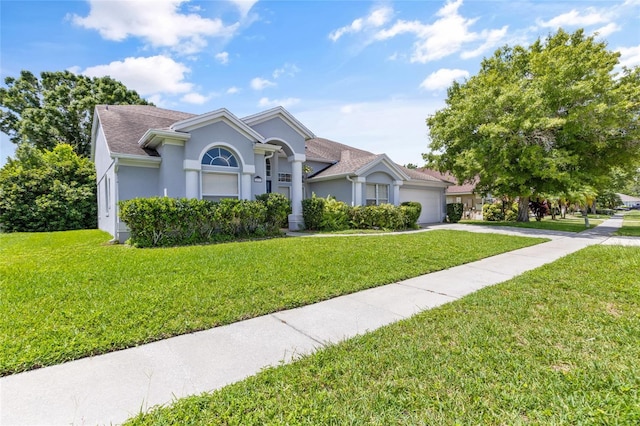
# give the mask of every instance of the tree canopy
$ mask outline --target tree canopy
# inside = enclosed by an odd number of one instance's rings
[[[121,83],[109,77],[98,77],[92,78],[67,71],[57,72],[43,72],[39,78],[30,72],[22,70],[18,78],[10,77],[5,78],[5,87],[0,88],[0,130],[8,135],[11,141],[17,144],[24,142],[40,149],[52,149],[59,143],[69,143],[79,155],[89,156],[90,152],[92,117],[95,105],[102,104],[149,104],[134,91],[129,90]]]
[[[614,72],[620,54],[607,50],[606,43],[597,41],[580,30],[572,34],[560,30],[543,41],[538,40],[529,47],[504,47],[497,50],[492,57],[484,59],[478,74],[461,83],[454,82],[449,89],[445,107],[427,118],[431,141],[431,153],[424,155],[430,166],[453,173],[460,182],[477,180],[476,189],[479,193],[521,198],[521,206],[527,206],[529,197],[542,193],[564,193],[586,186],[600,188],[609,179],[613,168],[628,170],[637,166],[640,154],[640,68],[626,69],[619,73]]]
[[[87,158],[79,157],[69,144],[59,144],[52,150],[40,150],[27,144],[20,144],[16,152],[16,158],[10,160],[0,171],[0,228],[6,232],[49,231],[56,231],[72,229],[95,228],[97,224],[96,183],[95,169],[92,162]]]

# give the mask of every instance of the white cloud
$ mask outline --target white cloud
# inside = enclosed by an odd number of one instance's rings
[[[240,92],[240,89],[237,87],[233,86],[229,88],[228,88],[226,92],[228,94],[235,94]]]
[[[271,100],[266,97],[264,97],[259,100],[258,105],[260,108],[281,106],[285,108],[288,108],[299,103],[301,99],[297,98],[291,98],[293,97],[282,99],[275,99]]]
[[[207,45],[207,37],[231,37],[239,27],[238,22],[227,26],[218,18],[214,19],[204,18],[195,13],[181,13],[179,9],[186,0],[154,0],[153,3],[143,0],[114,1],[94,0],[88,0],[90,5],[89,16],[83,17],[76,15],[71,16],[73,23],[84,28],[97,30],[103,38],[120,42],[128,37],[139,37],[152,47],[167,47],[184,54],[190,54],[203,50]]]
[[[620,62],[620,67],[626,66],[630,68],[636,66],[640,66],[640,45],[636,46],[628,47],[623,47],[616,49],[621,53]]]
[[[250,83],[251,88],[258,91],[262,90],[268,87],[276,86],[276,83],[259,77],[255,77],[257,78],[252,79]]]
[[[343,35],[351,33],[357,33],[368,29],[381,27],[387,23],[393,14],[393,9],[387,6],[382,6],[373,10],[370,14],[363,18],[354,19],[350,25],[344,26],[333,31],[329,35],[330,39],[335,42],[343,36]]]
[[[274,79],[277,79],[283,75],[285,75],[291,77],[296,76],[294,75],[301,71],[300,70],[295,64],[291,64],[287,63],[282,67],[275,70],[274,70],[272,75]]]
[[[180,100],[183,102],[192,104],[201,105],[207,102],[213,97],[212,95],[206,96],[200,94],[198,93],[192,92],[183,96]]]
[[[469,19],[459,15],[458,10],[463,3],[462,0],[448,1],[435,15],[439,18],[431,24],[426,24],[419,21],[409,21],[399,20],[389,28],[378,31],[374,38],[379,41],[386,40],[408,32],[416,37],[413,47],[413,52],[411,56],[411,62],[427,63],[456,53],[462,49],[465,44],[480,42],[480,46],[472,50],[466,51],[461,54],[463,59],[477,56],[500,43],[505,36],[508,27],[504,26],[500,29],[491,30],[487,29],[479,33],[470,30],[471,26],[476,23],[477,19]]]
[[[224,65],[228,64],[229,60],[229,56],[228,52],[224,51],[226,52],[221,52],[215,55],[215,59],[219,62]]]
[[[592,8],[586,8],[587,12],[584,14],[574,9],[566,13],[557,16],[547,21],[538,20],[537,23],[539,26],[553,28],[565,27],[588,26],[604,23],[608,23],[609,19],[606,15],[599,12]]]
[[[256,3],[259,1],[257,0],[228,0],[232,3],[237,7],[243,17],[245,17]]]
[[[613,33],[621,30],[620,26],[613,22],[610,23],[604,26],[593,31],[594,34],[597,33],[599,37],[606,37]]]
[[[149,57],[130,57],[122,61],[115,61],[105,65],[98,65],[85,69],[82,74],[92,77],[110,76],[115,79],[120,81],[130,89],[136,90],[140,95],[145,96],[157,94],[178,94],[190,92],[193,88],[193,84],[185,81],[186,74],[190,72],[189,68],[183,64],[163,55]]]
[[[453,81],[469,77],[469,72],[461,69],[449,69],[443,68],[430,74],[420,85],[420,88],[427,90],[434,91],[445,89],[450,86]]]

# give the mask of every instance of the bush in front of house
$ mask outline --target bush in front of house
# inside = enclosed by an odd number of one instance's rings
[[[421,209],[420,203],[414,202],[407,202],[400,206],[395,206],[391,204],[383,204],[375,206],[359,206],[351,207],[333,197],[321,198],[314,195],[309,199],[303,200],[303,216],[306,230],[329,231],[336,231],[350,229],[376,229],[393,230],[412,229],[416,228]]]
[[[325,198],[318,197],[314,194],[312,194],[312,198],[302,200],[303,217],[305,228],[309,230],[320,230],[323,214],[325,202]]]
[[[224,199],[218,202],[183,198],[154,197],[150,198],[138,198],[119,202],[120,217],[129,227],[131,244],[138,247],[153,247],[186,245],[227,241],[243,238],[261,237],[271,235],[279,235],[279,227],[268,221],[268,208],[264,201],[254,201],[231,199]]]
[[[461,203],[448,203],[446,206],[446,212],[449,223],[455,223],[459,222],[462,217],[463,213],[464,205]]]
[[[418,220],[420,216],[422,209],[421,203],[413,201],[409,201],[403,202],[400,206],[404,213],[405,217],[405,222],[404,224],[406,228],[416,228]]]
[[[291,202],[285,195],[278,193],[266,193],[261,195],[256,195],[256,200],[263,202],[267,209],[266,216],[266,220],[267,224],[276,228],[282,228],[287,227],[288,219],[288,215],[291,214]]]
[[[508,203],[504,203],[501,201],[495,201],[497,202],[484,204],[482,209],[483,215],[483,220],[488,221],[516,221],[518,214],[518,202]]]

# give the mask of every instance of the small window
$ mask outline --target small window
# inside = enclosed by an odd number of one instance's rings
[[[271,177],[271,161],[270,159],[266,159],[266,177]]]
[[[202,159],[201,164],[206,165],[226,167],[238,167],[238,163],[236,158],[229,150],[219,147],[211,149],[205,153]]]
[[[292,180],[292,174],[290,173],[278,173],[278,182],[291,182]]]
[[[378,205],[389,202],[389,185],[377,184],[366,184],[366,205]]]

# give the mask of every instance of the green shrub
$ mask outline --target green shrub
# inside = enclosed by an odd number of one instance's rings
[[[516,221],[518,213],[518,203],[514,202],[510,204],[504,203],[504,205],[502,201],[497,201],[490,204],[484,204],[482,209],[483,213],[483,220],[488,221]]]
[[[267,226],[276,229],[286,227],[288,222],[288,215],[291,214],[291,202],[287,197],[279,193],[268,193],[256,196],[256,200],[263,202],[267,208],[266,219]]]
[[[26,144],[18,146],[15,157],[11,158],[0,170],[0,228],[5,232],[37,232],[97,228],[96,176],[94,165],[89,159],[78,156],[69,144],[60,144],[50,151],[41,151]]]
[[[405,228],[413,228],[417,227],[417,222],[420,216],[422,210],[422,206],[419,202],[411,201],[407,201],[400,204],[401,209],[404,213],[405,217],[405,222],[404,224]]]
[[[318,197],[314,194],[312,194],[312,198],[302,200],[303,217],[305,228],[309,230],[320,230],[322,221],[325,202],[325,199]]]
[[[483,205],[483,220],[488,221],[500,221],[504,220],[504,215],[502,209],[502,205],[501,201],[496,203],[488,203]]]
[[[458,223],[462,217],[464,205],[461,203],[448,203],[446,206],[446,210],[448,221],[452,223]]]
[[[329,196],[325,200],[320,227],[321,230],[334,231],[349,229],[350,207],[344,202],[337,200],[333,197]]]
[[[266,221],[268,208],[263,202],[231,199],[224,199],[219,202],[183,198],[153,197],[151,198],[139,198],[119,202],[120,218],[129,226],[131,243],[139,247],[148,247],[169,246],[228,241],[235,238],[258,237],[277,234],[277,229],[270,228]]]

